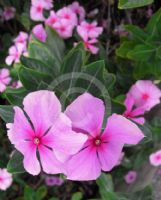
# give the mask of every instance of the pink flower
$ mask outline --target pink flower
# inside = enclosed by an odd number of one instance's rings
[[[45,181],[46,185],[48,186],[52,186],[56,185],[57,186],[61,186],[64,182],[65,181],[61,178],[54,176],[46,176]]]
[[[54,11],[50,11],[50,15],[49,16],[46,20],[45,23],[49,26],[53,28],[55,28],[55,26],[59,25],[56,23],[59,23],[59,19]]]
[[[77,25],[78,23],[77,17],[75,13],[68,7],[63,7],[63,8],[57,11],[57,15],[61,20],[62,18],[64,22],[65,19],[67,22],[67,24],[69,24],[73,26],[73,27]]]
[[[13,179],[12,180],[12,175],[9,173],[8,173],[6,169],[0,169],[0,190],[4,190],[4,191],[11,186]]]
[[[115,166],[116,166],[120,158],[122,150],[124,144],[137,144],[144,136],[139,128],[133,123],[122,116],[121,115],[113,114],[108,120],[106,127],[101,134],[101,129],[103,121],[105,109],[103,102],[99,99],[87,93],[85,93],[77,98],[72,104],[68,106],[65,112],[66,114],[72,121],[73,130],[82,132],[88,136],[88,140],[80,151],[69,159],[66,164],[66,174],[68,179],[75,180],[94,180],[98,178],[101,173],[101,170],[106,171],[110,171]]]
[[[3,16],[6,21],[10,20],[10,19],[14,18],[16,9],[13,7],[5,7],[4,9]]]
[[[151,165],[156,166],[160,166],[161,164],[161,150],[160,150],[158,151],[157,151],[151,154],[149,158]]]
[[[135,171],[129,171],[124,178],[126,183],[129,184],[134,183],[137,177],[137,172]]]
[[[87,23],[86,21],[82,21],[84,22],[81,22],[81,24],[77,26],[77,31],[81,38],[87,37],[92,38],[96,38],[103,32],[103,28],[102,27],[98,27],[97,24],[97,22]]]
[[[20,43],[26,45],[27,43],[28,38],[28,34],[26,32],[22,32],[22,30],[14,40],[15,43]]]
[[[44,4],[43,3],[41,0],[39,1],[35,0],[37,1],[32,1],[35,3],[32,3],[32,5],[30,9],[30,16],[32,20],[37,21],[44,21],[45,19],[43,15]]]
[[[62,162],[66,161],[70,155],[77,153],[83,145],[87,138],[84,134],[77,134],[71,130],[71,122],[61,111],[61,106],[59,101],[53,92],[45,90],[40,91],[32,92],[25,97],[23,101],[24,111],[19,107],[14,107],[15,114],[13,123],[7,124],[8,131],[8,135],[9,139],[16,149],[22,153],[24,157],[23,164],[27,172],[33,175],[37,175],[41,172],[40,162],[41,160],[41,165],[44,172],[52,174],[62,173],[64,168]],[[40,160],[39,162],[37,155],[37,152],[39,152]]]
[[[67,20],[63,19],[62,19],[58,21],[60,22],[54,25],[54,26],[56,30],[60,36],[61,37],[65,39],[70,38],[72,36],[73,32],[73,25],[69,24],[69,22]]]
[[[6,90],[6,86],[10,83],[11,80],[9,70],[5,68],[4,68],[0,70],[0,92],[4,92]]]
[[[21,55],[26,55],[26,50],[24,44],[17,43],[17,44],[10,47],[9,50],[9,55],[7,56],[5,61],[7,65],[11,65],[13,62],[18,63]]]
[[[17,80],[19,81],[15,81],[12,83],[12,87],[15,88],[20,88],[24,86],[22,85],[21,81]]]
[[[43,42],[45,42],[47,37],[46,31],[45,30],[42,24],[39,24],[35,26],[34,27],[32,31],[32,32],[36,38]]]
[[[140,117],[141,114],[142,116],[145,112],[144,109],[140,108],[142,107],[134,108],[134,102],[133,98],[129,95],[128,94],[125,100],[124,105],[126,106],[126,110],[123,114],[123,116],[132,120],[136,122],[136,123],[143,124],[145,123],[145,121],[144,117]]]
[[[70,5],[68,6],[75,14],[79,16],[79,20],[80,22],[84,20],[85,16],[85,9],[81,6],[80,6],[79,2],[76,1],[74,2]]]
[[[131,87],[128,93],[133,99],[134,101],[134,105],[137,107],[142,107],[145,111],[149,111],[151,108],[160,103],[161,91],[152,81],[148,80],[139,80]]]
[[[83,41],[86,48],[87,49],[93,54],[97,54],[99,50],[100,49],[95,46],[93,45],[96,44],[98,42],[97,39],[84,39]]]

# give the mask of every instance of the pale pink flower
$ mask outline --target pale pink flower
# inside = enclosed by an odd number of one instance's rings
[[[53,28],[57,27],[58,24],[56,23],[59,23],[59,19],[54,11],[50,11],[50,14],[48,18],[46,19],[45,24]]]
[[[44,9],[49,10],[53,7],[53,0],[33,0],[31,1],[32,5],[37,5],[37,3],[41,3]]]
[[[0,190],[3,190],[4,191],[11,186],[13,180],[12,175],[11,173],[10,175],[9,171],[8,173],[6,169],[0,169]]]
[[[22,32],[22,30],[14,40],[15,43],[20,43],[26,45],[27,43],[28,37],[29,37],[27,33],[26,32]]]
[[[13,81],[12,86],[12,88],[19,88],[23,87],[23,86],[20,80],[16,81]]]
[[[73,25],[69,24],[69,22],[67,20],[63,19],[59,19],[59,23],[58,23],[54,25],[55,29],[58,33],[60,36],[61,37],[65,39],[70,38],[72,36],[73,32]]]
[[[130,89],[128,93],[133,99],[134,101],[134,105],[137,107],[142,107],[145,111],[149,111],[151,108],[160,103],[161,91],[152,81],[148,80],[138,80]]]
[[[6,21],[10,20],[10,19],[14,18],[16,9],[13,7],[5,7],[4,9],[3,16]]]
[[[30,10],[30,16],[32,20],[37,21],[44,21],[45,19],[43,15],[44,6],[42,2],[43,1],[34,1],[36,2],[32,4]]]
[[[116,166],[119,160],[124,144],[137,144],[144,136],[140,129],[133,123],[127,119],[120,115],[114,114],[108,118],[106,127],[103,132],[103,134],[101,130],[104,116],[105,108],[102,100],[95,97],[87,93],[81,95],[72,103],[67,108],[65,112],[66,114],[72,121],[73,130],[80,131],[88,136],[88,140],[80,151],[69,159],[66,164],[66,174],[68,179],[75,180],[94,180],[98,178],[101,173],[101,170],[106,171],[111,171],[114,166]]]
[[[129,171],[125,176],[124,178],[126,183],[129,184],[134,183],[137,177],[137,172],[135,171]]]
[[[64,180],[62,178],[54,176],[46,176],[45,178],[45,182],[47,186],[61,186],[64,182]]]
[[[103,28],[102,27],[98,27],[97,24],[97,22],[87,23],[89,22],[84,21],[82,22],[81,23],[81,24],[77,26],[77,31],[78,33],[82,38],[87,37],[92,38],[96,38],[103,32]]]
[[[9,70],[5,68],[1,69],[0,70],[0,92],[4,92],[5,91],[8,84],[10,83],[11,79]]]
[[[73,26],[73,27],[77,25],[78,24],[78,20],[76,14],[68,7],[63,7],[63,8],[57,11],[57,15],[61,20],[62,18],[64,22],[65,19],[68,23],[69,24]]]
[[[9,55],[7,56],[5,61],[7,65],[11,65],[13,62],[18,63],[19,63],[20,59],[21,54],[22,55],[26,55],[26,46],[25,48],[24,44],[17,43],[17,44],[10,47],[9,50]]]
[[[53,174],[62,173],[64,169],[62,162],[66,161],[67,158],[73,154],[77,153],[83,145],[87,138],[87,136],[83,134],[76,134],[71,128],[71,122],[68,117],[61,113],[61,106],[59,101],[53,92],[45,90],[40,91],[32,92],[25,97],[23,101],[24,111],[19,107],[15,106],[14,108],[15,114],[13,123],[7,124],[8,131],[8,135],[9,139],[16,149],[22,153],[24,157],[23,162],[24,167],[28,173],[33,175],[37,175],[41,172],[40,161],[43,171],[49,174]],[[39,162],[37,155],[37,152],[39,152],[40,160]]]
[[[81,6],[80,6],[79,2],[76,1],[74,2],[70,5],[68,6],[75,14],[79,16],[79,22],[82,22],[84,20],[85,16],[85,9]]]
[[[150,155],[149,158],[151,165],[156,166],[160,166],[161,164],[161,150],[159,150],[155,152]]]
[[[94,39],[84,39],[83,41],[86,48],[87,49],[93,54],[97,54],[99,50],[99,48],[93,45],[95,44],[99,41],[98,40],[93,38]]]
[[[45,42],[47,37],[46,31],[45,30],[42,24],[39,24],[35,26],[34,27],[32,30],[32,32],[36,38],[43,42]]]
[[[142,116],[145,112],[145,110],[144,109],[140,107],[136,108],[134,108],[134,101],[132,97],[128,94],[124,102],[124,104],[126,107],[126,109],[124,113],[123,112],[123,116],[132,120],[136,122],[136,123],[143,124],[145,123],[145,119],[144,117],[140,117],[141,114]]]

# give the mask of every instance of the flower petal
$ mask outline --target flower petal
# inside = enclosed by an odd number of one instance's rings
[[[41,145],[39,149],[40,158],[43,170],[45,172],[49,174],[55,174],[62,173],[64,171],[63,168],[63,164],[57,160],[55,156],[53,151],[42,145]]]
[[[101,167],[103,171],[109,171],[115,166],[118,164],[121,154],[123,146],[123,144],[119,143],[118,143],[115,141],[110,141],[112,142],[102,144],[98,150],[98,155],[101,163]]]
[[[92,135],[95,135],[101,128],[103,121],[105,107],[104,106],[103,101],[87,93],[83,93],[85,94],[81,95],[73,102],[68,106],[65,112],[66,115],[71,119],[73,128],[78,130],[86,132]]]
[[[97,156],[96,149],[95,149],[88,147],[86,148],[75,155],[68,161],[67,160],[66,168],[66,172],[67,178],[71,180],[84,181],[95,180],[100,176],[101,172],[101,166]]]
[[[40,131],[43,133],[49,129],[49,127],[51,127],[59,115],[61,110],[61,106],[59,101],[57,97],[55,96],[54,92],[49,91],[45,90],[41,90],[39,91],[33,92],[29,94],[25,97],[23,102],[24,108],[34,126],[36,132]]]
[[[107,137],[107,141],[116,141],[117,143],[128,144],[137,144],[144,136],[142,132],[138,127],[138,126],[129,120],[122,116],[117,114],[114,114],[110,117],[109,117],[106,128],[104,132],[104,136],[102,137]]]

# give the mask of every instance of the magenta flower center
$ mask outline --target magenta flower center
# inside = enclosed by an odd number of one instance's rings
[[[42,12],[42,7],[41,6],[37,6],[36,10],[38,11],[36,12]]]
[[[142,98],[143,100],[147,100],[149,97],[150,96],[146,93],[144,93],[143,95],[142,93]]]
[[[36,137],[34,139],[34,143],[35,145],[39,145],[40,143],[40,138]]]

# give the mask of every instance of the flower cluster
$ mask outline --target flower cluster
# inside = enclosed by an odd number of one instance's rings
[[[145,120],[143,116],[142,118],[141,115],[144,115],[145,112],[150,110],[151,109],[156,105],[160,103],[161,91],[152,81],[148,80],[139,80],[132,86],[126,96],[124,103],[126,107],[126,110],[123,115],[128,118],[140,124],[144,124]]]
[[[14,122],[7,124],[9,139],[16,149],[22,153],[24,157],[23,164],[27,172],[33,175],[38,175],[42,169],[46,174],[54,174],[63,173],[71,180],[95,180],[100,176],[101,170],[106,171],[111,171],[118,163],[122,154],[122,149],[125,144],[137,144],[144,136],[140,129],[134,123],[122,116],[117,114],[114,114],[108,118],[106,125],[102,132],[102,126],[104,118],[105,107],[103,101],[87,93],[82,94],[67,107],[64,113],[61,110],[61,105],[54,92],[46,90],[42,90],[30,93],[23,99],[23,110],[19,107],[14,107],[15,114],[14,117]],[[38,152],[39,157],[36,156]]]
[[[26,56],[28,55],[27,50],[27,44],[28,38],[28,34],[24,32],[20,32],[18,36],[14,39],[14,45],[9,48],[9,55],[7,56],[5,61],[7,65],[11,65],[13,63],[18,63],[20,60],[20,56],[22,55]]]
[[[49,10],[52,8],[51,3],[52,5],[52,1],[48,1],[42,0],[40,1],[32,1],[32,5],[30,11],[31,19],[37,21],[44,21],[44,23],[52,28],[57,31],[57,32],[62,38],[66,39],[72,37],[74,29],[76,28],[78,34],[81,38],[86,48],[91,51],[91,53],[95,54],[98,52],[98,48],[93,45],[97,43],[98,41],[97,39],[102,32],[103,32],[103,28],[97,26],[97,22],[88,23],[85,19],[85,9],[81,6],[80,6],[78,2],[74,2],[70,5],[62,8],[57,11],[51,10],[48,18],[43,17],[43,11],[44,9]],[[45,41],[45,36],[44,30],[42,30],[42,26],[39,25],[39,28],[43,31],[39,32],[39,37],[38,37],[41,41]]]

